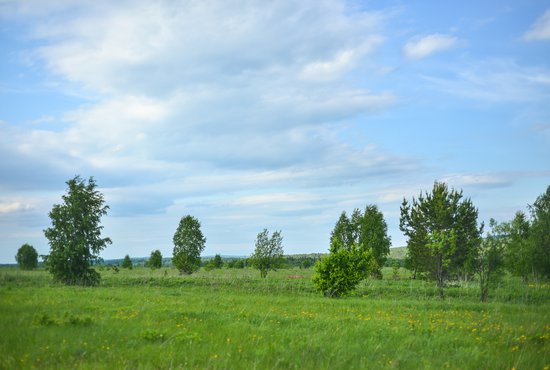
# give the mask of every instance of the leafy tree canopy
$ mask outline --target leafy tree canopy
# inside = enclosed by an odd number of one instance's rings
[[[367,205],[363,213],[358,208],[353,211],[351,218],[348,218],[345,212],[342,213],[331,234],[331,240],[330,249],[331,253],[343,249],[351,249],[355,247],[370,254],[376,263],[372,265],[372,273],[376,276],[381,277],[381,267],[385,265],[391,244],[391,240],[387,233],[387,225],[382,214],[376,205]]]
[[[536,274],[540,274],[547,277],[550,277],[550,186],[548,186],[546,191],[538,197],[534,203],[529,207],[531,212],[532,220],[531,235],[533,262],[533,269]]]
[[[407,246],[407,266],[416,273],[423,272],[434,278],[438,277],[437,273],[440,257],[437,252],[444,249],[429,248],[430,243],[434,247],[434,238],[448,238],[452,230],[454,243],[451,255],[442,257],[448,261],[444,265],[442,273],[446,279],[452,274],[456,275],[471,271],[476,258],[477,248],[481,240],[481,235],[483,231],[483,223],[479,227],[477,222],[478,212],[469,198],[463,199],[462,191],[449,190],[445,183],[435,182],[432,191],[421,194],[410,203],[404,198],[401,208],[400,229],[408,237]],[[446,248],[447,253],[450,248]]]
[[[154,251],[152,251],[149,259],[147,263],[147,264],[151,269],[155,269],[163,267],[162,266],[162,255],[159,249]]]
[[[34,247],[28,244],[23,244],[18,250],[15,257],[18,264],[21,269],[26,270],[31,270],[37,267],[38,263],[38,254]]]
[[[181,218],[179,225],[173,237],[173,241],[174,245],[172,263],[182,274],[190,274],[199,269],[201,260],[200,259],[200,255],[205,247],[206,239],[203,235],[201,229],[201,225],[199,221],[191,215],[186,216]]]
[[[282,262],[284,252],[282,244],[282,236],[280,231],[275,231],[271,237],[269,237],[269,231],[265,229],[257,235],[255,246],[255,250],[250,259],[253,266],[260,270],[261,277],[264,278],[267,276],[269,270],[276,270]]]
[[[133,268],[133,264],[131,259],[129,255],[126,255],[123,260],[121,266],[123,268],[131,269]]]
[[[96,188],[96,183],[91,176],[87,183],[79,175],[66,182],[68,188],[66,194],[62,196],[63,203],[54,205],[49,215],[53,226],[43,231],[49,241],[50,247],[50,253],[46,259],[47,266],[55,280],[68,284],[96,285],[100,278],[99,274],[89,266],[98,260],[100,251],[111,243],[111,238],[101,238],[101,232],[103,228],[100,223],[102,215],[106,215],[109,207],[105,205],[103,195]]]

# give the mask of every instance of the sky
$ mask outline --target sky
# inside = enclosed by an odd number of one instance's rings
[[[172,255],[172,238],[181,217],[189,214],[200,220],[207,242],[203,255],[251,255],[257,234],[264,229],[282,231],[285,254],[328,251],[330,233],[341,212],[376,204],[384,215],[394,247],[407,244],[399,228],[399,208],[403,198],[411,199],[440,180],[465,194],[479,210],[479,222],[510,220],[519,209],[524,211],[550,184],[550,3],[546,1],[370,1],[302,0],[298,1],[166,0],[132,1],[0,0],[0,263],[14,263],[17,250],[23,243],[31,243],[41,255],[50,250],[43,230],[51,225],[48,213],[66,191],[66,181],[78,175],[86,179],[93,176],[110,209],[102,219],[103,233],[114,241],[100,254],[104,259],[147,256],[158,248],[166,258]]]

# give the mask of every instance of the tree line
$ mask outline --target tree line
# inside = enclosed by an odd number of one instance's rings
[[[550,277],[550,186],[528,208],[528,214],[519,210],[511,221],[499,223],[491,219],[485,236],[483,222],[478,222],[478,211],[469,198],[464,197],[462,190],[458,191],[441,182],[435,182],[431,191],[422,192],[411,200],[403,199],[400,209],[400,229],[407,238],[407,252],[404,265],[412,272],[412,278],[425,278],[435,281],[440,297],[444,298],[444,287],[448,281],[479,277],[481,301],[487,299],[489,290],[506,271],[527,281]],[[107,214],[108,208],[92,176],[87,182],[76,176],[65,183],[68,187],[62,203],[54,205],[50,213],[51,226],[43,231],[50,244],[50,254],[43,257],[45,264],[55,280],[66,284],[97,285],[101,276],[91,267],[100,260],[99,252],[112,243],[111,239],[102,237],[101,217]],[[391,244],[383,214],[376,205],[370,204],[364,210],[356,209],[349,216],[343,211],[331,232],[329,253],[319,260],[306,258],[298,259],[301,267],[308,267],[314,264],[315,273],[312,279],[315,287],[328,297],[339,297],[347,294],[366,278],[382,278],[381,269],[387,261]],[[202,232],[199,220],[189,214],[181,218],[173,238],[172,264],[183,274],[192,274],[201,267],[201,254],[205,247],[206,239]],[[269,271],[282,267],[284,260],[283,239],[281,230],[271,233],[265,229],[257,235],[253,254],[244,262],[258,269],[263,279]],[[18,251],[16,259],[21,268],[30,269],[36,267],[38,255],[32,246],[25,244]],[[154,250],[146,264],[152,268],[161,268],[162,256],[159,250]],[[221,267],[223,263],[221,256],[217,255],[204,266],[208,269]],[[126,254],[121,267],[132,268],[131,258]],[[286,263],[297,263],[288,258]]]

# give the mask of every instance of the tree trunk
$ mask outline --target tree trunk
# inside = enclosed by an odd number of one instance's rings
[[[481,302],[485,302],[487,298],[488,292],[488,277],[485,271],[481,271],[480,274],[480,300]]]
[[[438,295],[440,299],[443,299],[444,297],[443,284],[444,286],[443,275],[443,258],[441,253],[440,252],[437,256],[437,266],[436,277],[438,289]]]

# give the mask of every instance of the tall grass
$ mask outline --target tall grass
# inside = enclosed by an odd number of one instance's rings
[[[22,272],[6,269],[0,271],[0,368],[115,368],[119,369],[178,368],[307,368],[334,369],[367,368],[477,369],[484,368],[507,369],[542,369],[550,364],[550,290],[548,285],[529,286],[510,278],[494,292],[489,303],[479,304],[477,287],[470,283],[446,289],[447,299],[438,300],[432,282],[409,280],[403,270],[399,280],[393,280],[391,270],[385,270],[385,280],[368,280],[350,297],[336,300],[326,299],[314,291],[310,280],[311,270],[280,270],[261,280],[257,271],[247,269],[202,271],[190,276],[179,276],[175,270],[135,268],[114,273],[108,270],[102,271],[102,284],[94,288],[68,287],[53,283],[45,271]]]

